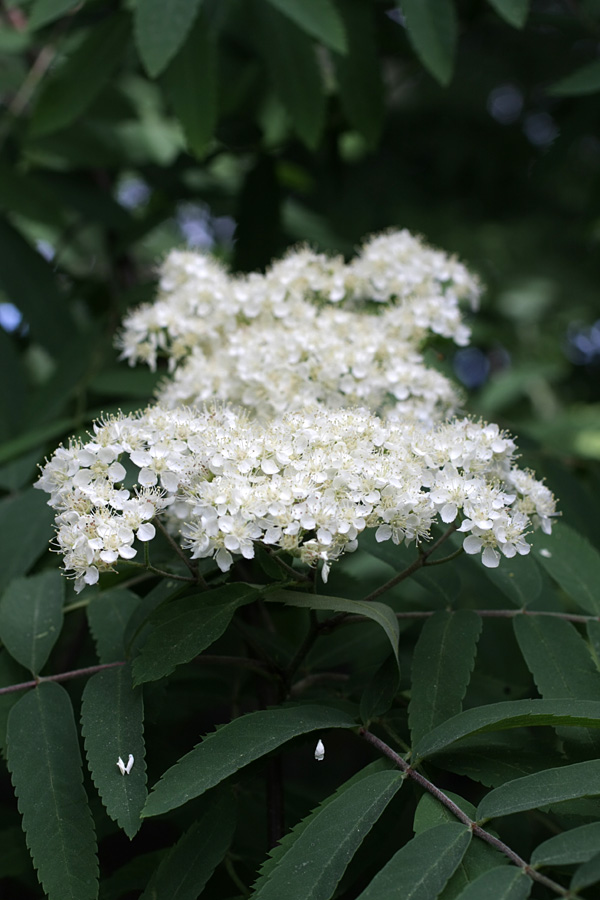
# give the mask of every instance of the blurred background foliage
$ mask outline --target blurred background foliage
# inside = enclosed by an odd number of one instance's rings
[[[566,521],[593,540],[600,540],[597,510],[600,450],[600,103],[600,0],[293,0],[0,0],[0,374],[0,490],[1,593],[12,578],[29,570],[47,547],[52,517],[41,493],[31,490],[37,463],[71,433],[85,430],[102,411],[137,409],[149,401],[159,375],[119,364],[113,338],[127,308],[154,297],[157,266],[171,247],[187,247],[216,253],[235,270],[260,269],[287,247],[305,240],[319,250],[349,255],[366,234],[404,226],[463,259],[487,286],[468,349],[437,341],[429,350],[431,361],[464,383],[466,408],[517,432],[525,463],[531,463],[558,494]],[[0,861],[39,897],[13,810],[0,847]],[[510,637],[481,653],[489,672],[473,687],[475,702],[496,698],[497,671],[519,656]],[[360,595],[374,573],[350,560],[333,587]],[[56,672],[79,664],[80,625],[69,623]],[[183,731],[156,729],[166,758],[187,747]],[[3,685],[23,680],[27,674],[4,656]],[[517,686],[509,697],[527,696],[529,676],[510,663]],[[465,561],[470,598],[490,593],[484,575],[475,584]],[[162,705],[161,686],[147,698],[148,722]],[[373,662],[357,632],[357,667]],[[155,852],[151,828],[143,846],[147,869]],[[221,682],[207,677],[202,689],[218,697]],[[14,805],[8,779],[2,780],[0,798]],[[122,896],[118,889],[105,882],[103,898]],[[0,734],[11,705],[1,699]],[[332,638],[327,665],[335,665],[336,638]],[[163,703],[163,716],[183,708]],[[116,869],[123,850],[109,854]],[[348,642],[338,652],[348,659]]]
[[[596,0],[407,0],[211,0],[4,0],[0,5],[0,356],[4,388],[0,396],[0,487],[14,492],[31,482],[37,461],[63,437],[86,426],[101,410],[140,407],[151,395],[156,376],[119,365],[112,338],[127,307],[153,297],[157,264],[172,246],[214,251],[236,270],[258,269],[295,242],[308,241],[318,249],[349,255],[364,235],[389,227],[407,227],[464,259],[486,286],[482,310],[473,319],[473,346],[457,352],[448,345],[431,348],[432,360],[462,380],[469,398],[464,407],[509,427],[524,437],[537,469],[560,482],[552,457],[564,456],[571,467],[587,469],[600,455],[600,310],[598,295],[600,227],[600,3]]]

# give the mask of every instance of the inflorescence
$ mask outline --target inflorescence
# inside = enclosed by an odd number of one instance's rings
[[[361,531],[374,528],[377,541],[416,542],[427,540],[435,523],[455,524],[467,553],[481,555],[484,566],[497,567],[501,558],[530,552],[526,536],[535,527],[549,533],[556,505],[550,491],[530,473],[515,466],[515,442],[495,425],[450,416],[458,405],[458,394],[443,375],[426,367],[421,350],[430,332],[467,344],[470,335],[461,315],[461,301],[477,302],[478,284],[462,265],[403,231],[372,238],[350,264],[302,249],[291,253],[263,274],[232,278],[208,256],[174,251],[163,265],[158,301],[131,312],[119,338],[122,355],[132,364],[142,361],[154,368],[160,355],[167,357],[171,378],[161,386],[157,404],[135,415],[120,415],[95,424],[91,438],[57,449],[35,486],[48,492],[57,514],[56,544],[77,591],[138,553],[139,542],[153,541],[157,517],[192,559],[211,557],[226,572],[237,557],[253,558],[256,541],[293,554],[311,566],[321,563],[324,580],[333,561],[356,548]]]

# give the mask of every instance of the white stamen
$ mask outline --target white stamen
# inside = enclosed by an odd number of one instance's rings
[[[120,771],[122,775],[129,775],[132,769],[134,762],[134,758],[132,754],[129,754],[128,761],[126,766],[121,757],[119,757],[116,764]]]

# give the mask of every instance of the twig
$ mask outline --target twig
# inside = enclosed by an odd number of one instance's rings
[[[173,550],[183,562],[191,573],[196,581],[203,590],[208,590],[209,586],[199,571],[197,563],[191,560],[170,534],[158,517],[154,520],[157,526]]]
[[[359,734],[380,752],[392,761],[409,777],[431,794],[478,837],[508,857],[513,863],[521,868],[532,879],[544,885],[563,897],[571,896],[569,891],[556,882],[542,874],[532,867],[505,843],[487,831],[471,818],[442,791],[426,778],[410,766],[405,760],[383,741],[365,729],[360,729]]]
[[[60,682],[87,675],[91,675],[103,670],[111,668],[125,665],[125,661],[106,663],[61,673],[55,675],[39,677],[30,681],[0,688],[0,695],[16,692],[36,687],[41,683],[50,682]]]
[[[318,684],[332,682],[346,683],[350,677],[348,674],[331,672],[322,672],[308,675],[295,683],[290,689],[290,696],[294,697],[298,696],[311,687]]]
[[[401,572],[397,574],[387,582],[363,598],[361,602],[370,602],[374,600],[414,574],[418,570],[426,565],[439,564],[455,557],[459,553],[454,553],[449,556],[434,563],[428,563],[428,559],[439,547],[443,543],[456,531],[457,525],[452,524],[441,537],[436,540],[427,550],[423,550],[414,562]]]
[[[268,545],[263,545],[270,558],[287,574],[293,577],[295,581],[299,581],[312,582],[313,579],[308,575],[295,569],[278,556],[276,552],[271,549]]]

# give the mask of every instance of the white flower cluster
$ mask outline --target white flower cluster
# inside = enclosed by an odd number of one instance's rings
[[[174,378],[163,385],[158,396],[160,404],[174,407],[184,404],[200,406],[214,398],[242,405],[265,419],[318,404],[328,408],[363,406],[388,417],[433,424],[455,412],[461,400],[456,390],[442,374],[425,366],[421,350],[424,339],[432,332],[465,345],[470,332],[462,320],[460,302],[478,303],[479,285],[463,265],[403,230],[372,237],[350,263],[305,249],[295,250],[261,274],[233,277],[207,256],[173,251],[162,266],[158,300],[128,314],[119,341],[123,357],[132,365],[141,360],[155,370],[159,355],[167,356]]]
[[[376,528],[376,540],[400,543],[426,539],[434,522],[461,522],[458,530],[466,533],[464,548],[469,553],[481,553],[485,566],[497,566],[502,552],[507,558],[530,551],[524,537],[534,524],[549,530],[555,502],[547,488],[512,463],[516,445],[496,427],[463,419],[433,427],[385,422],[365,410],[329,410],[320,408],[287,414],[263,424],[227,407],[200,410],[154,406],[137,415],[116,417],[97,424],[90,440],[59,449],[43,470],[37,486],[51,494],[50,503],[57,511],[57,543],[78,590],[97,581],[100,572],[113,569],[119,558],[129,560],[136,555],[134,540],[151,541],[155,532],[150,520],[159,515],[194,558],[214,557],[221,570],[228,571],[236,554],[252,559],[256,541],[289,551],[311,566],[322,560],[324,579],[333,560],[356,547],[357,537],[366,528]]]

